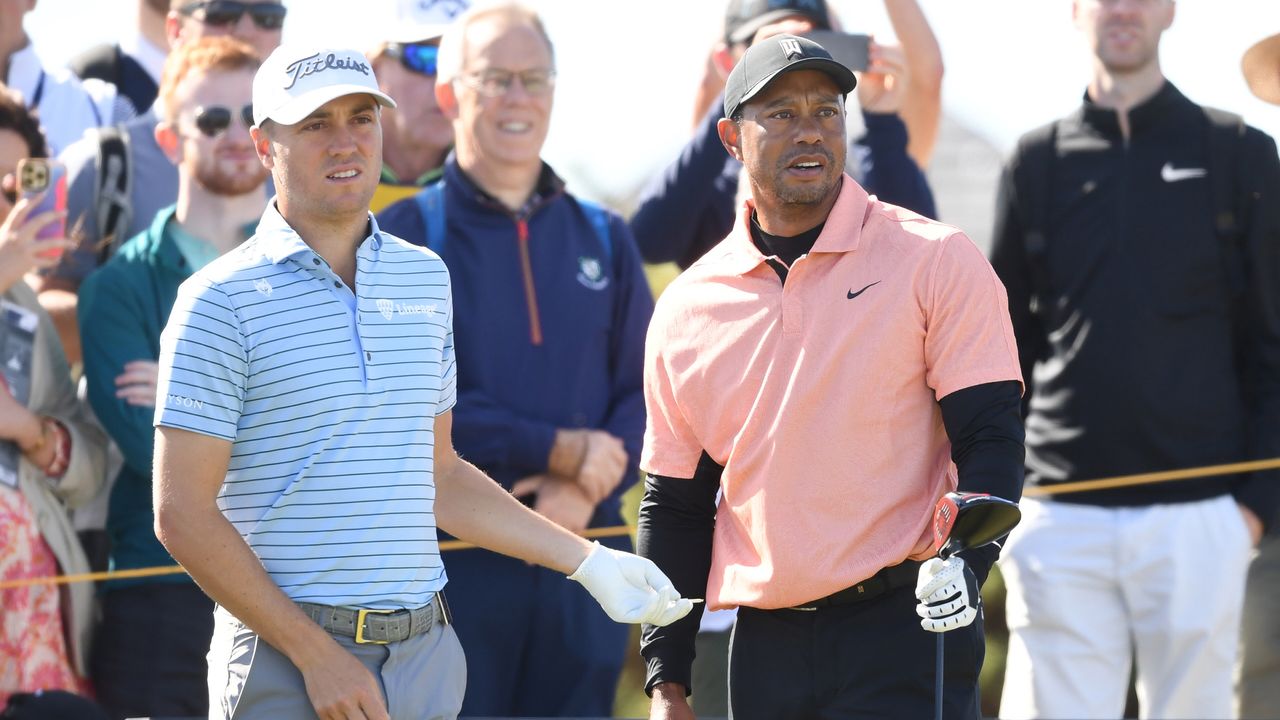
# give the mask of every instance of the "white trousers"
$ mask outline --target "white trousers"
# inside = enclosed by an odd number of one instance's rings
[[[1022,500],[1023,519],[1007,542],[1000,565],[1007,587],[1007,622],[1011,633],[1000,716],[1009,720],[1028,718],[1122,718],[1134,651],[1137,659],[1137,689],[1141,718],[1231,718],[1233,710],[1233,682],[1246,572],[1252,549],[1247,528],[1233,499],[1226,495],[1204,501],[1130,508],[1105,508],[1051,501]]]

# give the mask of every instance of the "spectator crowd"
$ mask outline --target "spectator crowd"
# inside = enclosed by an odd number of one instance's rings
[[[1001,718],[1121,718],[1132,684],[1142,718],[1280,718],[1280,333],[1280,162],[1274,140],[1229,111],[1196,104],[1160,68],[1160,39],[1175,28],[1175,0],[1071,0],[1071,20],[1086,43],[1089,80],[1076,111],[1024,135],[1003,167],[987,255],[940,214],[925,171],[942,146],[942,43],[916,0],[881,0],[896,42],[880,42],[822,0],[730,0],[701,68],[687,142],[644,187],[629,217],[574,194],[543,157],[557,88],[557,45],[530,0],[400,0],[375,47],[326,47],[287,33],[291,6],[280,0],[138,0],[136,29],[53,68],[22,28],[38,0],[0,0],[0,698],[0,718],[610,717],[630,645],[636,623],[652,718],[916,717],[977,718],[984,649],[981,587],[995,567],[1006,582],[1009,637]],[[1022,521],[1005,539],[940,560],[934,509],[948,493],[983,493],[1020,503]],[[1280,106],[1280,34],[1238,51],[1251,92]],[[1146,474],[1275,460],[1168,480]],[[681,272],[669,287],[654,287],[650,267],[670,262]],[[1120,476],[1138,479],[1099,489],[1078,482]],[[100,582],[49,580],[110,570]],[[441,553],[452,538],[480,547]],[[51,187],[27,188],[36,167]]]

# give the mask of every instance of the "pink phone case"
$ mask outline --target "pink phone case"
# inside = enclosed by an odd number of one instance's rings
[[[39,203],[26,217],[33,218],[41,214],[52,211],[65,211],[67,198],[67,187],[65,166],[60,161],[41,158],[35,158],[20,162],[18,169],[19,185],[25,198],[43,194]],[[42,239],[56,238],[66,236],[65,218],[60,218],[41,229],[37,236]],[[40,167],[46,168],[41,172]]]

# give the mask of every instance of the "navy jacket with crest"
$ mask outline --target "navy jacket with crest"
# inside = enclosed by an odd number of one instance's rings
[[[415,197],[388,206],[377,218],[382,230],[440,253],[449,271],[454,301],[454,330],[458,372],[458,401],[454,411],[453,437],[458,452],[508,489],[518,479],[544,472],[557,428],[604,429],[623,441],[629,455],[628,470],[617,490],[597,507],[593,527],[619,524],[619,495],[634,483],[645,422],[642,377],[645,336],[654,303],[630,229],[616,214],[607,214],[607,243],[596,228],[585,205],[567,193],[560,178],[545,164],[534,195],[514,213],[476,186],[451,155],[442,174],[444,221],[442,241],[428,243],[423,210]]]

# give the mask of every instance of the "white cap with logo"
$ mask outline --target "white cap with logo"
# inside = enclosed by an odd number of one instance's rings
[[[469,6],[468,0],[396,0],[395,15],[387,41],[405,44],[423,42],[440,38],[456,18],[468,10]]]
[[[395,102],[380,90],[372,69],[364,54],[354,49],[340,48],[323,48],[301,45],[282,45],[272,52],[257,71],[253,83],[253,113],[255,125],[260,126],[267,118],[285,126],[298,123],[324,104],[336,98],[352,94],[369,94],[383,106],[395,108]]]

